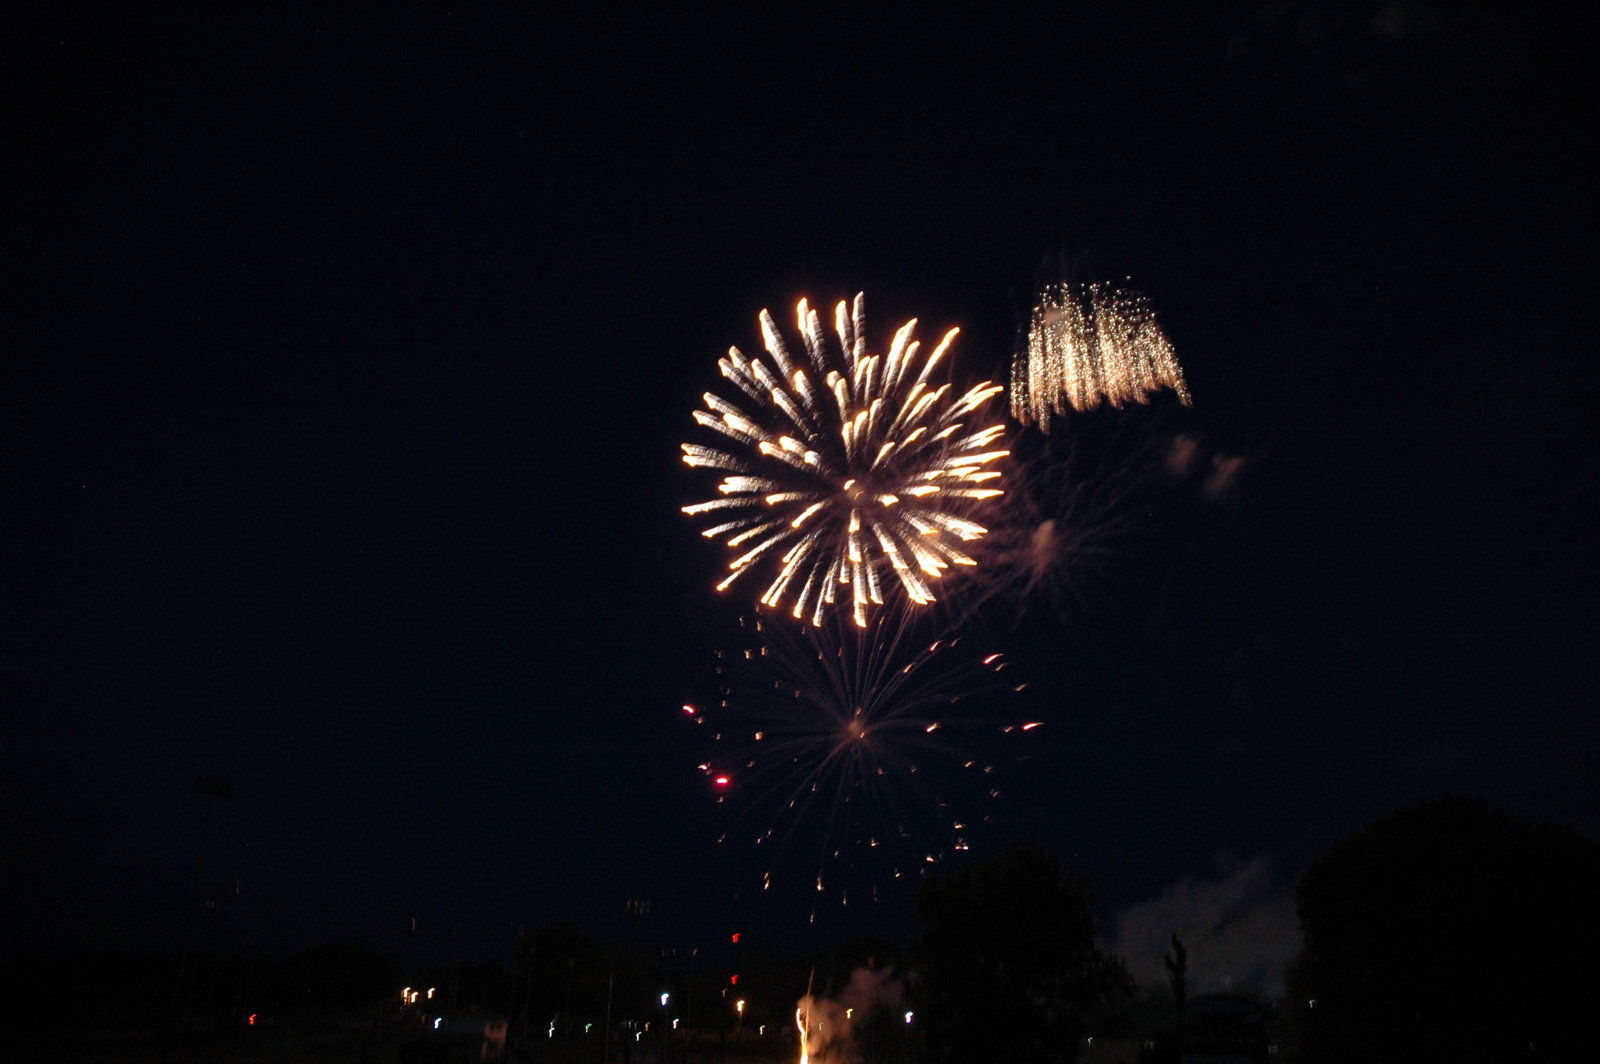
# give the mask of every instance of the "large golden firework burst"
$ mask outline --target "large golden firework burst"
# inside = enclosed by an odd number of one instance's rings
[[[713,521],[701,534],[722,540],[735,554],[719,590],[758,568],[773,574],[759,601],[770,607],[789,604],[795,617],[817,624],[836,602],[848,601],[855,624],[862,627],[897,585],[916,606],[935,600],[933,587],[950,566],[976,564],[961,547],[988,531],[975,520],[985,501],[1001,495],[999,461],[1010,452],[996,446],[1007,430],[985,410],[1004,387],[987,381],[960,393],[944,376],[947,353],[959,330],[952,328],[930,354],[913,337],[915,318],[897,330],[886,354],[869,353],[864,334],[864,298],[836,305],[832,343],[815,310],[802,298],[796,311],[803,352],[793,355],[766,309],[758,315],[766,357],[747,357],[736,346],[718,363],[722,374],[750,404],[745,409],[709,391],[694,419],[734,446],[681,445],[686,464],[724,471],[717,498],[682,508],[685,513]]]

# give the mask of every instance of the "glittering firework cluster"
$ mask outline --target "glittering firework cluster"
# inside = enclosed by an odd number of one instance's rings
[[[1146,296],[1132,288],[1099,282],[1085,284],[1054,283],[1043,286],[1033,307],[1025,350],[1019,350],[1013,362],[1011,381],[1011,412],[1018,421],[1049,431],[1052,417],[1065,414],[1068,406],[1077,411],[1091,410],[1105,402],[1116,408],[1131,402],[1145,403],[1151,393],[1170,387],[1186,406],[1191,401],[1181,368]]]
[[[1040,725],[963,716],[951,707],[976,691],[1010,694],[1025,687],[992,680],[1005,661],[962,644],[955,612],[926,610],[954,567],[989,567],[1030,572],[1058,563],[1064,536],[1053,515],[1014,525],[1027,508],[1000,508],[1010,449],[1007,425],[989,408],[1005,388],[988,382],[960,391],[948,378],[953,329],[929,352],[914,338],[915,320],[904,323],[881,354],[867,346],[862,296],[837,304],[830,333],[805,299],[796,308],[800,345],[792,351],[767,310],[758,315],[764,353],[751,358],[735,347],[717,363],[733,398],[708,392],[693,419],[717,440],[682,444],[684,463],[722,473],[716,497],[682,508],[731,551],[722,591],[750,572],[765,583],[742,650],[719,654],[720,701],[710,727],[720,752],[700,766],[723,801],[735,790],[755,841],[780,844],[779,836],[807,824],[821,832],[814,888],[824,892],[823,866],[847,847],[898,843],[894,876],[904,874],[906,853],[923,870],[939,851],[965,849],[966,818],[938,796],[951,772],[918,773],[927,757],[978,781],[978,798],[998,796],[982,735],[1022,734]],[[1011,411],[1017,420],[1048,432],[1051,419],[1107,403],[1116,408],[1168,387],[1187,405],[1190,396],[1173,352],[1143,295],[1115,285],[1054,282],[1040,291],[1025,349],[1013,362]],[[908,830],[931,813],[942,841]],[[996,550],[978,550],[994,522],[1003,534]],[[703,708],[683,707],[696,724],[709,723]]]
[[[868,352],[862,295],[850,306],[840,301],[834,315],[834,345],[815,311],[802,299],[797,311],[803,354],[793,355],[767,310],[759,315],[766,357],[748,357],[735,346],[718,364],[724,378],[742,394],[745,408],[708,391],[694,420],[728,441],[720,447],[683,443],[685,463],[726,472],[718,488],[721,497],[684,507],[684,513],[714,521],[701,533],[737,551],[719,591],[746,573],[768,565],[777,571],[759,599],[770,608],[790,603],[793,615],[816,625],[837,601],[846,600],[856,625],[864,628],[871,610],[885,604],[891,583],[917,606],[935,600],[934,585],[950,567],[976,564],[963,547],[988,531],[972,518],[984,501],[1000,496],[1003,423],[991,423],[987,408],[1004,387],[986,382],[961,392],[940,374],[957,329],[951,329],[929,354],[912,337],[915,319],[900,327],[885,354]]]

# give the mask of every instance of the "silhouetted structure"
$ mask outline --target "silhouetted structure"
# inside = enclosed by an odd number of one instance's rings
[[[1180,1014],[1184,1011],[1186,999],[1186,951],[1178,937],[1174,934],[1170,937],[1174,950],[1163,958],[1173,995],[1176,1009]]]

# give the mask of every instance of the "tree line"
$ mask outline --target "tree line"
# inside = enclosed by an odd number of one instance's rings
[[[861,939],[822,957],[750,952],[738,982],[689,962],[655,960],[636,947],[596,943],[571,924],[556,923],[519,937],[505,961],[406,973],[382,955],[348,945],[322,947],[286,960],[202,957],[186,1016],[171,1016],[172,959],[105,955],[14,959],[11,984],[28,989],[37,1031],[57,1032],[88,1024],[130,1032],[177,1023],[217,1040],[300,1036],[358,1027],[380,1041],[424,1013],[497,1015],[509,1021],[512,1049],[524,1060],[626,1059],[637,1049],[650,1061],[709,1059],[764,1047],[790,1055],[798,1038],[796,1003],[809,1008],[813,1039],[832,1048],[812,1058],[872,1064],[958,1064],[969,1061],[1073,1063],[1096,1033],[1150,1033],[1153,1016],[1136,1008],[1135,987],[1122,961],[1097,946],[1092,885],[1040,847],[1017,843],[998,856],[973,860],[928,878],[916,898],[920,933],[909,945]],[[1600,995],[1600,846],[1570,829],[1522,822],[1476,799],[1449,796],[1399,809],[1330,846],[1306,869],[1296,892],[1304,945],[1273,1008],[1278,1057],[1308,1061],[1451,1062],[1582,1059],[1596,1032],[1589,1018]],[[1139,1053],[1145,1062],[1181,1059],[1183,1031],[1199,1028],[1168,1023]],[[1184,1010],[1184,948],[1174,937],[1166,1009]],[[158,1059],[129,1034],[124,1059]]]

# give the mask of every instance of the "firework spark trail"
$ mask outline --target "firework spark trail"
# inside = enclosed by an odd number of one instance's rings
[[[1103,283],[1054,283],[1046,285],[1040,292],[1032,312],[1025,351],[1019,350],[1014,358],[1011,379],[1011,411],[1018,422],[1035,424],[1048,433],[1052,416],[1064,415],[1068,406],[1077,411],[1092,410],[1104,401],[1116,408],[1130,402],[1146,403],[1151,392],[1170,387],[1186,406],[1192,401],[1172,346],[1158,324],[1147,297],[1132,288]]]
[[[683,507],[684,513],[712,521],[701,535],[722,540],[735,554],[719,591],[752,570],[773,564],[778,571],[759,598],[769,608],[788,603],[794,616],[817,626],[841,598],[848,601],[853,622],[864,629],[873,610],[884,605],[895,585],[917,606],[935,601],[934,585],[950,567],[976,564],[964,546],[988,532],[976,519],[986,500],[1000,496],[1003,423],[982,425],[987,407],[1005,388],[987,381],[959,394],[943,375],[945,357],[959,329],[951,329],[927,356],[913,337],[915,318],[898,329],[886,354],[868,353],[862,294],[850,305],[840,301],[834,315],[835,350],[815,310],[803,299],[796,308],[803,350],[792,352],[766,310],[759,315],[766,358],[749,358],[734,346],[718,366],[752,412],[709,391],[693,418],[733,446],[681,445],[685,464],[723,471],[718,498]]]

